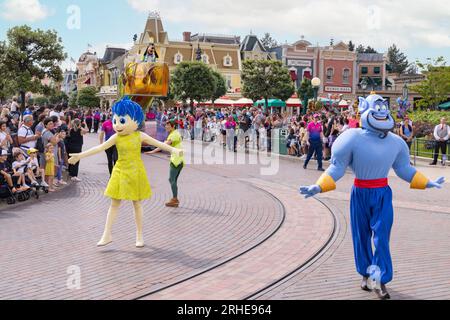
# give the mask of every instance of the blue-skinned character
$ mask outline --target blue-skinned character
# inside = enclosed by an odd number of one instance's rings
[[[388,174],[392,167],[397,176],[409,183],[412,189],[441,188],[444,182],[444,177],[439,178],[435,181],[431,181],[411,166],[408,146],[403,139],[391,132],[395,126],[395,122],[391,115],[387,101],[374,93],[365,99],[359,97],[359,109],[361,116],[362,128],[347,130],[338,138],[333,146],[331,164],[327,171],[322,175],[315,185],[300,187],[300,193],[308,198],[320,193],[328,192],[336,189],[336,182],[344,176],[347,167],[351,168],[356,177],[351,196],[351,222],[354,253],[357,271],[363,278],[361,288],[370,292],[369,279],[376,280],[378,285],[375,291],[382,300],[390,298],[385,285],[393,279],[393,270],[389,244],[393,218],[392,191],[388,184]],[[376,250],[372,251],[372,239]]]

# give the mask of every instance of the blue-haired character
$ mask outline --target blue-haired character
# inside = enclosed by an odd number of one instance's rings
[[[104,232],[98,246],[105,246],[112,242],[112,235],[111,230],[119,209],[122,200],[133,201],[136,224],[137,229],[136,236],[136,247],[140,248],[144,246],[142,230],[143,213],[141,203],[141,201],[150,198],[152,193],[143,162],[141,156],[141,149],[142,143],[152,145],[165,151],[170,152],[176,155],[182,155],[182,150],[176,149],[166,144],[160,142],[137,130],[144,121],[144,115],[141,106],[125,97],[113,106],[113,126],[116,134],[104,143],[85,152],[70,155],[69,164],[75,164],[83,158],[97,154],[110,148],[115,145],[118,152],[118,160],[116,163],[106,190],[105,195],[111,198],[112,202],[109,210]]]
[[[395,126],[395,122],[391,115],[387,101],[378,95],[373,94],[368,97],[359,99],[359,109],[361,116],[362,128],[349,130],[345,132],[338,138],[333,146],[331,164],[327,171],[321,176],[316,185],[301,187],[299,192],[308,198],[320,193],[328,192],[336,189],[336,182],[344,176],[347,167],[351,168],[356,177],[351,195],[351,222],[354,253],[357,271],[363,278],[361,285],[362,289],[368,291],[372,289],[368,283],[369,278],[377,281],[376,293],[380,299],[390,299],[386,286],[393,278],[393,269],[389,246],[391,229],[393,222],[392,191],[388,184],[388,173],[392,167],[399,177],[409,183],[412,189],[441,188],[444,182],[444,177],[432,182],[410,165],[410,157],[408,147],[404,140],[391,132]],[[376,251],[372,252],[372,237]],[[379,270],[374,275],[374,270]]]

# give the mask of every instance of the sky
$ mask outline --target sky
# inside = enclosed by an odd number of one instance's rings
[[[369,45],[384,53],[393,42],[407,55],[410,62],[443,56],[450,64],[450,5],[444,0],[322,0],[139,0],[0,0],[0,40],[5,40],[7,30],[14,26],[26,24],[34,28],[55,29],[61,37],[66,51],[69,57],[62,67],[75,67],[70,62],[70,56],[77,60],[88,48],[88,43],[93,47],[89,49],[102,56],[107,45],[121,47],[131,49],[133,34],[142,34],[149,11],[159,11],[170,40],[181,40],[183,31],[233,35],[244,37],[251,32],[259,36],[268,31],[279,43],[294,43],[303,37],[314,45],[328,45],[332,37],[335,43],[341,41]]]

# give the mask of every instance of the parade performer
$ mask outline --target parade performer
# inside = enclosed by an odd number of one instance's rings
[[[139,105],[125,97],[113,106],[113,126],[116,133],[106,142],[85,152],[70,155],[69,163],[73,165],[85,158],[107,150],[115,145],[118,151],[118,159],[114,168],[106,190],[105,195],[111,198],[112,202],[109,210],[104,232],[98,246],[105,246],[112,242],[112,235],[111,230],[118,213],[120,205],[122,200],[128,200],[133,202],[137,230],[136,235],[136,247],[140,248],[144,246],[144,242],[142,230],[143,226],[143,214],[141,201],[150,198],[152,193],[147,177],[146,171],[141,156],[141,145],[144,143],[157,147],[165,151],[173,153],[178,156],[182,155],[182,150],[176,149],[158,141],[150,137],[146,134],[138,131],[139,126],[144,122],[144,116],[143,111]]]
[[[157,52],[154,44],[151,44],[146,50],[144,54],[142,62],[153,62],[153,63],[157,61],[158,58],[159,60],[159,56]]]
[[[173,154],[171,155],[170,168],[169,181],[171,186],[173,197],[166,205],[167,207],[171,207],[175,208],[179,207],[178,192],[178,186],[177,182],[185,163],[184,157]],[[176,120],[172,119],[166,123],[166,131],[170,134],[165,142],[166,144],[178,149],[182,149],[182,138],[180,134],[176,128]],[[146,153],[152,155],[161,151],[162,150],[158,148],[152,151]]]
[[[412,189],[441,188],[444,182],[443,177],[432,182],[410,165],[410,157],[408,147],[402,139],[391,132],[394,127],[395,122],[391,115],[387,101],[378,95],[373,94],[368,97],[359,99],[359,109],[361,116],[362,128],[358,129],[347,130],[338,138],[333,146],[331,165],[318,181],[316,185],[301,187],[299,192],[308,198],[320,193],[328,192],[336,189],[336,182],[344,176],[346,168],[350,166],[356,177],[351,195],[351,221],[355,260],[357,272],[363,277],[361,288],[367,291],[372,291],[368,280],[377,281],[375,291],[380,299],[390,299],[386,286],[393,278],[393,269],[389,245],[391,229],[393,221],[392,191],[388,184],[388,173],[392,167],[398,176],[409,183]],[[376,251],[372,252],[372,235]]]

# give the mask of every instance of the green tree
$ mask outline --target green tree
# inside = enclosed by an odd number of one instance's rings
[[[190,99],[192,108],[194,104],[194,100],[201,102],[211,99],[213,97],[216,90],[216,82],[214,77],[210,68],[202,62],[181,62],[176,68],[173,73],[172,79],[173,89],[173,93],[176,98],[183,101]]]
[[[68,102],[68,106],[71,107],[77,107],[77,100],[78,96],[77,92],[72,92],[70,95]]]
[[[95,87],[90,86],[82,89],[79,91],[77,99],[77,105],[84,107],[93,108],[99,107],[100,105],[100,99],[97,95],[98,91]]]
[[[265,33],[261,40],[260,40],[264,47],[268,50],[278,46],[278,42],[274,39],[272,37],[270,34],[271,33]]]
[[[447,100],[450,93],[450,67],[446,66],[446,62],[443,57],[439,57],[433,60],[429,59],[426,63],[418,62],[416,64],[426,76],[425,80],[419,84],[411,87],[412,90],[420,94],[423,97],[417,103],[418,106],[424,108],[430,108],[436,109],[439,104]]]
[[[48,98],[43,96],[39,96],[39,97],[34,98],[33,102],[38,106],[44,106],[49,104],[49,100]]]
[[[388,50],[388,59],[389,59],[393,74],[394,73],[403,74],[407,69],[409,65],[409,63],[405,54],[401,52],[400,51],[396,46],[394,43]]]
[[[314,89],[313,87],[310,79],[305,78],[302,82],[300,87],[298,91],[298,95],[303,102],[302,102],[304,110],[304,114],[306,111],[306,107],[307,109],[309,99],[313,98],[314,96]]]
[[[47,77],[56,81],[62,81],[62,71],[58,64],[65,60],[67,56],[64,52],[62,40],[54,30],[43,31],[42,29],[33,30],[28,26],[18,26],[8,30],[7,35],[7,42],[5,45],[5,54],[3,62],[9,74],[14,75],[16,88],[19,92],[22,103],[22,109],[25,105],[25,94],[29,91],[37,93],[41,93],[44,89],[41,80]]]
[[[295,91],[295,88],[287,68],[282,65],[281,61],[245,60],[243,64],[242,78],[243,82],[243,95],[255,101],[261,98],[265,99],[266,107],[268,104],[268,99],[273,98],[279,99],[284,101],[290,98]]]
[[[356,52],[359,53],[378,53],[375,49],[369,46],[367,46],[367,49],[364,45],[360,44],[356,49]]]
[[[350,51],[352,52],[355,51],[355,44],[350,40],[348,44],[349,50]]]
[[[51,104],[58,104],[62,103],[67,102],[69,98],[65,92],[59,91],[54,91],[56,92],[51,92],[53,93],[49,95],[49,100]]]
[[[15,78],[11,76],[7,67],[6,62],[6,51],[7,47],[5,42],[0,42],[0,99],[0,103],[3,103],[4,100],[14,95],[15,87]]]
[[[215,87],[216,87],[212,97],[211,98],[213,102],[223,96],[227,93],[226,81],[224,77],[218,72],[213,70],[212,73],[213,76],[215,80]]]

